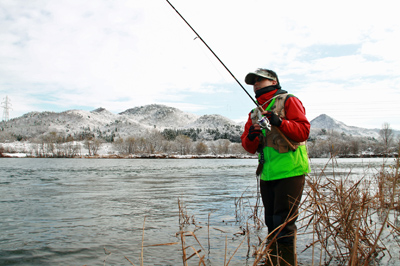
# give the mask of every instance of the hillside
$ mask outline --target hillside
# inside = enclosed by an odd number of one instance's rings
[[[108,140],[120,137],[143,135],[154,129],[161,131],[166,129],[177,130],[202,129],[207,132],[207,138],[214,138],[209,136],[211,131],[219,135],[229,134],[239,136],[242,126],[220,115],[210,115],[198,116],[190,113],[186,113],[176,108],[155,104],[132,108],[118,114],[114,114],[103,108],[99,108],[90,112],[79,110],[70,110],[58,113],[52,112],[30,112],[20,117],[9,120],[7,123],[1,122],[0,142],[4,142],[13,136],[20,140],[28,140],[46,135],[53,132],[66,137],[72,137],[75,139],[82,139],[89,135],[102,138]]]
[[[119,137],[124,138],[128,136],[142,136],[155,129],[161,132],[165,130],[176,131],[183,133],[196,131],[196,139],[214,140],[221,138],[226,138],[239,143],[245,122],[237,123],[221,115],[213,114],[200,116],[182,111],[176,108],[154,104],[144,106],[132,108],[115,115],[104,108],[99,108],[92,111],[70,110],[58,113],[54,112],[31,112],[7,122],[1,122],[0,142],[12,141],[13,139],[22,140],[30,140],[51,134],[56,134],[65,138],[70,137],[81,140],[89,136],[99,137],[109,141]],[[379,129],[368,129],[345,125],[325,114],[322,114],[311,121],[311,137],[316,139],[322,131],[327,132],[333,131],[349,136],[379,139]],[[394,132],[395,136],[399,134],[398,130]]]
[[[123,117],[135,121],[139,124],[159,128],[161,129],[166,128],[185,128],[199,118],[197,115],[186,113],[176,108],[160,105],[153,104],[149,105],[132,108],[120,113],[119,112],[119,117]]]
[[[350,136],[357,137],[366,137],[378,139],[379,137],[379,129],[368,129],[351,126],[349,126],[339,121],[332,118],[325,114],[321,114],[310,122],[311,123],[312,133],[313,135],[319,132],[323,129],[327,131],[335,131],[339,133],[343,133]]]
[[[45,157],[70,157],[96,154],[114,156],[121,154],[139,156],[157,154],[187,155],[191,153],[198,154],[220,155],[235,154],[241,156],[250,156],[240,145],[244,122],[237,123],[225,117],[215,114],[199,116],[171,107],[153,104],[129,109],[118,114],[110,112],[104,108],[98,108],[92,111],[72,110],[61,112],[31,112],[9,121],[0,123],[0,155],[7,152],[13,154],[8,156],[25,156],[30,154],[34,156]],[[307,144],[310,157],[316,158],[323,157],[329,157],[333,153],[339,156],[380,156],[384,154],[396,154],[398,147],[391,146],[386,149],[382,144],[378,129],[368,129],[349,126],[326,115],[322,114],[311,121],[311,132]],[[393,131],[393,140],[397,139],[399,131]]]

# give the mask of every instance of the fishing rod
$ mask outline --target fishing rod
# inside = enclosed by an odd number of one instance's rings
[[[178,11],[170,2],[171,1],[166,0],[168,3],[176,12],[182,19],[190,28],[203,43],[218,60],[228,72],[234,79],[239,85],[243,90],[249,97],[257,106],[257,107],[261,107],[252,97],[239,81],[237,79],[224,63],[222,61],[214,52],[202,38],[195,30],[186,20]]]
[[[234,79],[253,102],[261,112],[265,112],[261,105],[258,104],[238,80],[228,68],[222,61],[209,46],[203,39],[188,22],[179,12],[170,2],[169,0],[166,0],[167,2],[175,11],[181,18],[190,28],[195,34],[203,43],[218,60],[228,72]],[[265,129],[269,131],[271,130],[271,125],[269,121],[266,117],[262,116],[261,116],[258,121],[260,126]],[[278,132],[284,139],[292,150],[297,150],[294,146],[280,130],[276,127],[276,129]]]

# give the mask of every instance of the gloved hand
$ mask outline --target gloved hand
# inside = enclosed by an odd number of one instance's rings
[[[256,125],[252,125],[249,129],[249,132],[247,136],[249,140],[251,140],[252,141],[262,133],[261,127],[258,124],[254,124]]]
[[[267,117],[270,122],[270,124],[275,126],[280,127],[280,126],[282,122],[281,118],[273,112],[269,111],[266,111],[262,113],[265,117]]]

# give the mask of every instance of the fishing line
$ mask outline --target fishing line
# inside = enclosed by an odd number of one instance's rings
[[[243,86],[237,79],[233,74],[222,61],[214,52],[202,38],[195,30],[187,21],[178,11],[170,2],[171,1],[166,0],[167,2],[175,11],[181,18],[190,28],[196,35],[198,39],[200,39],[203,43],[209,50],[217,59],[223,66],[234,79],[253,102],[257,107],[261,108],[259,105],[248,92]]]
[[[257,101],[253,99],[253,98],[249,93],[237,79],[233,74],[217,55],[214,52],[202,38],[195,30],[178,11],[168,0],[166,0],[167,2],[175,11],[181,18],[189,27],[203,43],[208,49],[222,65],[234,79],[239,85],[242,89],[253,102],[261,112],[264,112],[263,108],[259,105]],[[271,129],[271,125],[269,121],[266,117],[262,116],[258,119],[258,123],[261,127],[262,128],[267,129],[269,132]],[[276,130],[286,142],[293,151],[297,150],[296,149],[295,147],[280,130],[276,126]]]
[[[204,45],[199,44],[199,43],[195,40],[199,38],[196,36],[194,40],[192,40],[196,42],[197,46],[208,60],[210,63],[220,76],[221,78],[227,82],[228,82],[225,77],[222,73],[218,68],[215,63],[215,59],[210,57],[209,53],[208,52],[204,50]]]

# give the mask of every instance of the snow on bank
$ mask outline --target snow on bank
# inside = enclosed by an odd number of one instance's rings
[[[191,154],[187,155],[171,154],[138,154],[122,155],[115,151],[111,143],[103,143],[100,147],[96,155],[89,155],[88,150],[84,146],[83,142],[75,142],[74,145],[79,145],[79,151],[74,158],[123,158],[131,159],[138,158],[152,158],[159,159],[163,158],[178,159],[199,159],[214,158],[219,159],[240,158],[244,159],[253,158],[257,158],[257,155],[243,154],[209,154],[199,155]],[[37,157],[35,152],[38,144],[27,142],[22,142],[14,141],[16,142],[4,143],[0,143],[0,151],[3,150],[2,157],[15,158]]]
[[[30,152],[33,148],[33,147],[32,143],[24,141],[16,141],[12,142],[0,143],[0,148],[3,148],[3,152],[10,153],[30,153]]]
[[[24,153],[3,153],[3,155],[2,153],[3,157],[10,158],[23,158],[28,157],[28,154]]]

